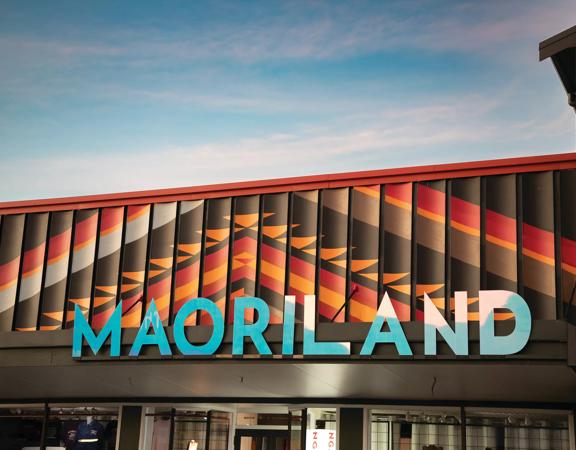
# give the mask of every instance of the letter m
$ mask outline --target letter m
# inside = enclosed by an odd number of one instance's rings
[[[75,311],[73,333],[73,349],[72,354],[73,358],[78,358],[82,356],[82,351],[83,337],[95,356],[106,341],[109,335],[111,336],[110,349],[110,356],[115,357],[120,357],[121,332],[122,302],[119,302],[112,315],[97,336],[88,323],[78,305],[75,305]]]

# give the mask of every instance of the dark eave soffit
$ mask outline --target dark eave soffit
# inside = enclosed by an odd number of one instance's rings
[[[570,48],[576,48],[576,25],[562,32],[543,41],[539,45],[539,60],[541,61]]]

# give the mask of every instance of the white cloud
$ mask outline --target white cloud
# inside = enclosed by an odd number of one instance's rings
[[[420,164],[460,161],[470,159],[465,150],[471,146],[486,145],[485,158],[511,156],[551,150],[535,147],[543,137],[549,141],[565,136],[573,122],[573,113],[566,108],[562,108],[562,113],[541,124],[519,121],[510,123],[488,120],[482,116],[493,107],[491,101],[474,100],[479,109],[476,114],[463,116],[462,112],[468,107],[469,99],[455,101],[392,112],[385,111],[363,124],[303,129],[297,132],[267,135],[235,141],[231,140],[191,146],[174,146],[163,150],[151,149],[128,153],[83,154],[29,159],[5,159],[0,169],[1,184],[0,195],[5,199],[28,197],[44,197],[151,189],[311,174],[337,172]],[[574,147],[554,150],[575,151]]]

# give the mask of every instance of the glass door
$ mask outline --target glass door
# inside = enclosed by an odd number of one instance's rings
[[[290,440],[290,436],[287,430],[246,429],[242,430],[237,428],[234,443],[234,450],[290,450],[289,442]]]
[[[306,450],[307,410],[306,408],[289,409],[289,434],[290,438],[289,445],[289,450]]]

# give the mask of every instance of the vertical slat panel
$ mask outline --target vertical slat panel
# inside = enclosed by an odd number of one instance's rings
[[[418,184],[417,195],[416,233],[417,249],[416,274],[416,315],[415,319],[419,321],[423,320],[423,297],[426,292],[439,310],[443,311],[445,307],[445,226],[446,216],[445,189],[446,181],[423,182]]]
[[[412,212],[412,184],[408,183],[384,185],[384,192],[383,216],[384,224],[380,232],[384,233],[383,246],[384,250],[383,273],[382,277],[383,291],[387,292],[394,307],[400,321],[410,321],[411,272]]]
[[[145,273],[146,272],[149,223],[151,205],[132,205],[127,208],[126,229],[124,241],[124,251],[122,265],[121,295],[123,312],[122,327],[139,327],[141,321],[143,306],[142,302],[143,298]]]
[[[20,263],[25,217],[24,213],[23,214],[3,216],[2,231],[0,238],[0,331],[11,331],[12,329]]]
[[[576,280],[576,170],[564,170],[560,172],[560,185],[561,239],[561,260],[562,264],[561,271],[563,305],[561,306],[566,319],[573,324],[576,324],[576,297]]]
[[[305,192],[294,192],[293,199],[292,217],[290,226],[292,234],[291,244],[289,288],[289,294],[296,296],[296,321],[303,322],[303,311],[304,295],[313,295],[315,291],[316,257],[317,230],[318,218],[318,191],[307,191]]]
[[[40,322],[39,326],[41,330],[54,330],[62,328],[62,324],[64,317],[64,311],[66,290],[70,252],[70,244],[72,237],[72,229],[73,211],[53,212],[51,218],[46,271],[43,289]]]
[[[181,202],[180,206],[178,243],[177,252],[175,290],[174,294],[173,317],[175,317],[182,305],[187,301],[198,296],[199,291],[200,259],[201,255],[204,206],[203,200]],[[188,319],[187,325],[196,325],[196,316],[194,315]]]
[[[207,213],[206,242],[202,289],[202,295],[216,303],[225,318],[228,261],[229,253],[230,229],[231,198],[224,198],[222,199],[214,199],[208,200]],[[210,316],[204,312],[200,319],[200,324],[210,324],[211,320]]]
[[[148,276],[148,283],[147,304],[149,305],[151,300],[154,299],[162,322],[167,325],[170,311],[170,305],[174,248],[173,250],[176,221],[176,215],[177,203],[164,203],[154,205],[152,228],[152,234],[150,244],[150,256]]]
[[[321,251],[320,289],[318,303],[319,321],[330,321],[346,301],[346,285],[348,225],[348,189],[342,188],[340,189],[328,189],[323,192],[322,216]],[[344,308],[333,321],[338,322],[344,322],[345,318]]]
[[[114,310],[117,302],[118,292],[118,278],[120,267],[120,252],[121,248],[124,208],[119,207],[101,209],[101,215],[99,237],[98,254],[96,264],[96,271],[91,316],[91,323],[94,328],[102,328],[109,318]]]
[[[480,178],[452,179],[450,205],[450,244],[451,286],[450,309],[453,318],[454,308],[454,292],[465,290],[468,294],[468,302],[469,320],[478,320],[478,298],[480,286]]]
[[[534,319],[556,319],[556,306],[554,234],[554,216],[553,173],[549,172],[522,174],[523,203],[522,249],[524,297],[530,306]]]
[[[16,318],[14,328],[18,331],[32,331],[36,330],[37,326],[40,297],[44,266],[44,261],[49,214],[47,213],[33,213],[28,215],[24,237],[24,250],[22,267],[20,277],[19,297],[16,312]]]
[[[263,195],[263,217],[262,222],[263,226],[261,248],[260,275],[260,295],[270,305],[271,315],[271,323],[281,323],[283,319],[283,314],[286,274],[286,253],[288,222],[288,205],[289,197],[287,193]]]
[[[378,306],[378,268],[380,204],[380,185],[373,186],[355,187],[352,191],[352,216],[353,214],[350,270],[352,284],[357,288],[351,297],[349,319],[353,322],[373,322]]]
[[[77,304],[87,319],[89,313],[92,290],[92,286],[97,235],[98,221],[98,210],[93,209],[89,210],[81,210],[77,212],[76,217],[73,252],[72,257],[68,298],[68,305],[66,315],[66,327],[69,328],[73,325],[75,306]]]
[[[517,234],[516,179],[516,175],[486,176],[486,186],[485,235],[486,245],[485,249],[486,267],[486,290],[507,290],[516,292],[518,288],[517,279]],[[496,312],[494,317],[498,320],[507,320],[513,317],[510,312]]]
[[[234,228],[233,251],[230,298],[228,314],[228,323],[232,323],[234,316],[234,301],[236,297],[255,296],[256,269],[257,261],[258,233],[259,211],[259,196],[237,197],[234,218]],[[253,311],[246,311],[245,321],[249,322],[253,321]]]

